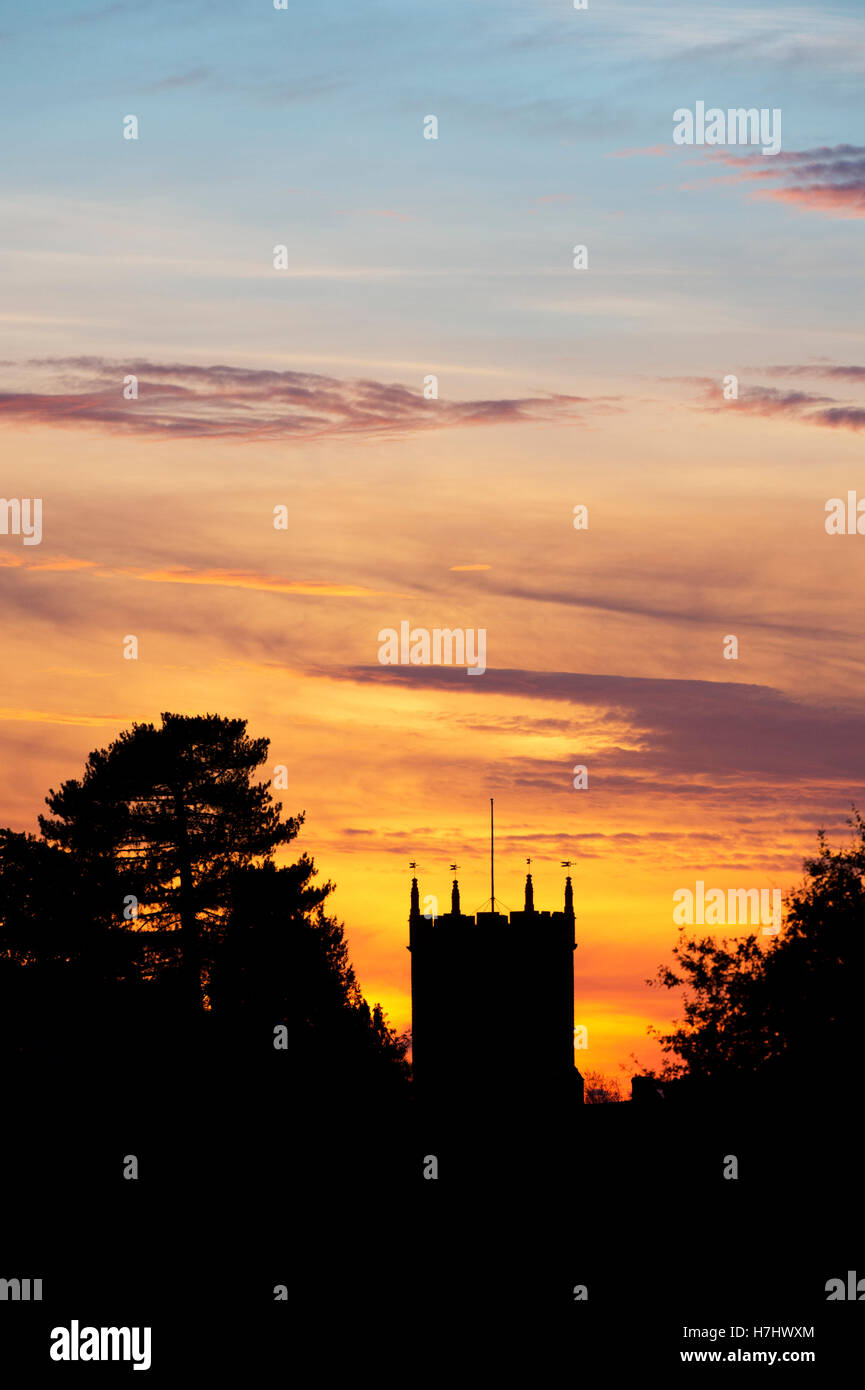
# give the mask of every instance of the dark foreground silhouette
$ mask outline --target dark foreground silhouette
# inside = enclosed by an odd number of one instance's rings
[[[3,1367],[46,1363],[50,1328],[76,1317],[97,1324],[151,1324],[155,1383],[175,1384],[178,1366],[197,1384],[233,1365],[286,1376],[311,1357],[323,1376],[385,1358],[405,1332],[414,1334],[414,1361],[398,1363],[413,1381],[437,1363],[453,1376],[461,1326],[486,1369],[527,1352],[534,1384],[560,1373],[562,1348],[576,1367],[596,1356],[614,1382],[620,1367],[675,1367],[680,1325],[815,1325],[822,1371],[837,1363],[855,1334],[856,1304],[827,1304],[825,1282],[865,1264],[861,1214],[857,1031],[851,1021],[860,997],[863,849],[819,855],[778,944],[761,956],[712,943],[682,945],[697,1008],[671,1051],[686,1063],[687,1079],[653,1102],[582,1106],[556,1088],[509,1087],[490,1048],[488,1066],[467,1068],[473,1084],[426,1100],[411,1089],[402,1040],[362,997],[311,859],[277,869],[272,853],[295,837],[303,817],[283,822],[266,786],[252,782],[268,745],[247,739],[243,721],[163,717],[162,729],[143,726],[91,758],[84,778],[51,794],[41,838],[4,833],[0,847],[0,1062],[3,1068],[2,1278],[43,1279],[42,1303],[0,1304]],[[453,1019],[454,1035],[476,1046],[464,1019]],[[92,1379],[98,1368],[64,1366],[62,1374]],[[532,1019],[517,980],[514,1005]]]

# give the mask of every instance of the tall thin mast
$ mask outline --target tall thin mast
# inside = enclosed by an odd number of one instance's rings
[[[491,911],[495,914],[494,879],[494,822],[493,799],[491,796],[490,800],[491,812],[491,905]]]

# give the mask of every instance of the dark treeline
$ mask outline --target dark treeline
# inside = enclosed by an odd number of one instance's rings
[[[484,1104],[484,1080],[471,1092],[470,1113],[436,1116],[410,1103],[405,1042],[364,999],[351,967],[343,928],[327,910],[332,884],[320,882],[307,854],[278,867],[275,856],[297,837],[304,816],[285,817],[258,773],[267,758],[268,741],[248,738],[244,720],[164,714],[160,727],[138,725],[89,757],[83,776],[50,792],[38,836],[0,831],[0,1045],[7,1140],[0,1147],[5,1273],[41,1276],[61,1312],[115,1323],[155,1320],[162,1352],[189,1327],[213,1328],[219,1358],[234,1334],[248,1355],[247,1312],[261,1346],[288,1336],[273,1289],[286,1286],[293,1339],[324,1310],[336,1324],[350,1309],[391,1323],[399,1310],[429,1317],[479,1309],[526,1324],[554,1310],[584,1339],[591,1326],[574,1302],[574,1286],[588,1286],[590,1307],[632,1320],[657,1301],[665,1318],[692,1299],[695,1319],[721,1307],[812,1321],[826,1280],[856,1265],[846,1206],[858,1174],[858,1150],[848,1140],[859,1051],[857,1026],[865,897],[865,824],[857,817],[853,845],[834,852],[823,839],[776,937],[741,936],[732,942],[684,931],[662,985],[687,991],[684,1021],[661,1041],[684,1080],[680,1104],[580,1106],[563,1097],[552,1113],[527,1113],[498,1086],[499,1109]],[[802,1144],[803,1117],[828,1096],[838,1101],[819,1121],[819,1143]],[[470,1033],[471,1018],[452,1017],[469,1050],[487,1044]],[[123,1176],[133,1154],[141,1167],[137,1182]],[[436,1182],[424,1177],[431,1154],[439,1164]],[[820,1201],[801,1202],[802,1177]],[[724,1177],[733,1156],[740,1167],[735,1182]],[[531,1027],[533,1001],[517,996]]]
[[[130,1075],[157,1077],[164,1098],[176,1090],[182,1104],[192,1066],[198,1085],[236,1080],[244,1089],[280,1083],[289,1073],[293,1096],[337,1109],[344,1101],[398,1103],[408,1094],[406,1043],[364,999],[351,967],[343,927],[326,910],[333,884],[320,882],[307,854],[280,868],[273,856],[297,837],[304,815],[284,817],[266,782],[255,778],[267,758],[268,740],[249,738],[243,720],[163,714],[161,725],[134,725],[109,746],[90,754],[82,777],[49,792],[38,836],[0,829],[0,1057],[6,1075],[27,1084],[40,1070],[58,1082],[85,1074],[119,1088]],[[658,984],[685,992],[683,1021],[659,1040],[670,1059],[664,1079],[685,1078],[687,1091],[783,1094],[806,1085],[821,1094],[845,1091],[858,1067],[865,866],[865,824],[856,812],[852,844],[835,852],[822,835],[801,887],[788,897],[784,924],[776,937],[752,933],[731,940],[681,931],[673,965],[659,971]]]
[[[717,934],[699,935],[682,928],[674,951],[675,965],[661,968],[654,983],[671,990],[684,990],[684,1018],[658,1041],[669,1058],[664,1079],[681,1078],[686,1096],[729,1097],[734,1100],[785,1107],[806,1100],[810,1106],[848,1104],[859,1087],[865,922],[865,822],[854,807],[850,843],[834,849],[820,830],[817,853],[804,861],[804,881],[787,896],[783,923],[776,933],[753,932],[731,939]]]

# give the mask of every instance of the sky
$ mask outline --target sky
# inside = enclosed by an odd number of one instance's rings
[[[0,299],[0,494],[43,500],[42,542],[0,533],[0,823],[33,831],[46,794],[134,721],[157,721],[162,710],[242,716],[288,772],[284,809],[307,814],[299,842],[330,881],[361,986],[400,1029],[409,1027],[409,860],[418,862],[421,893],[447,901],[455,861],[466,912],[488,899],[488,798],[497,802],[497,899],[519,909],[529,856],[538,908],[561,908],[565,858],[575,861],[575,1020],[589,1031],[580,1067],[622,1077],[661,1060],[648,1030],[682,1016],[677,999],[647,984],[676,944],[671,895],[682,887],[793,888],[821,827],[842,838],[851,802],[864,803],[863,537],[826,534],[826,501],[865,489],[861,231],[865,217],[865,12],[860,5],[568,3],[287,2],[14,5],[2,0]],[[401,624],[487,631],[487,671],[380,664],[378,632]],[[782,149],[674,144],[674,111],[705,107],[781,110]],[[126,636],[139,637],[138,660],[123,659]],[[574,789],[574,766],[587,767],[588,788]],[[520,983],[501,1016],[515,1020]]]

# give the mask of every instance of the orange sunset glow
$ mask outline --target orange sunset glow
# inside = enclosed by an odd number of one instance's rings
[[[831,432],[832,481],[820,486],[808,465],[815,433],[809,425],[695,408],[690,401],[627,400],[583,423],[527,422],[406,431],[394,438],[269,442],[204,438],[165,440],[145,430],[146,373],[142,370],[141,427],[132,433],[100,424],[5,423],[16,490],[45,498],[42,544],[4,538],[5,634],[2,791],[8,824],[32,830],[45,794],[134,721],[154,721],[163,709],[247,717],[251,733],[271,738],[270,765],[288,768],[285,811],[307,813],[299,844],[335,884],[334,909],[344,919],[359,981],[401,1030],[411,1025],[407,945],[409,859],[418,861],[421,892],[448,901],[451,861],[457,861],[465,911],[489,898],[488,798],[496,797],[497,898],[521,908],[526,858],[531,857],[537,905],[561,908],[565,857],[576,861],[575,1019],[589,1030],[581,1064],[611,1074],[660,1060],[646,1026],[669,1024],[677,1002],[646,985],[675,940],[671,894],[701,879],[715,887],[791,887],[821,823],[837,828],[856,789],[855,737],[862,719],[848,692],[858,665],[855,606],[845,597],[856,541],[825,534],[821,492],[835,495],[854,472],[856,435]],[[487,671],[380,664],[378,632],[406,620],[414,626],[486,628]],[[589,507],[589,529],[573,529],[575,504]],[[724,637],[738,634],[739,659],[723,659]],[[126,634],[138,635],[139,659],[123,659]],[[588,789],[574,790],[574,766],[587,767]],[[287,527],[274,528],[274,507],[287,507]]]
[[[359,983],[399,1030],[409,1029],[409,861],[417,861],[421,894],[447,902],[456,861],[466,913],[489,897],[488,799],[496,803],[497,898],[519,909],[529,857],[538,908],[561,908],[565,859],[575,862],[575,1020],[589,1031],[580,1065],[615,1077],[662,1061],[649,1031],[679,1017],[678,1000],[646,984],[674,947],[673,893],[687,887],[791,889],[821,825],[837,837],[862,790],[864,542],[855,525],[865,411],[862,327],[849,305],[861,282],[862,149],[838,93],[855,89],[863,16],[763,10],[776,41],[744,44],[747,15],[680,6],[661,16],[630,2],[595,18],[543,4],[447,6],[433,35],[386,4],[375,27],[341,4],[337,23],[222,6],[199,27],[159,3],[132,15],[76,13],[48,31],[22,17],[7,94],[8,202],[2,275],[2,646],[0,817],[11,829],[34,831],[48,789],[80,774],[88,752],[164,711],[242,717],[287,774],[283,810],[307,815],[297,844],[332,882]],[[672,112],[695,92],[694,53],[706,96],[744,103],[774,74],[785,113],[782,153],[676,145]],[[400,627],[486,632],[486,670],[381,662],[379,632]],[[839,104],[823,110],[795,56],[814,47]],[[41,535],[26,537],[5,502],[40,498]],[[826,505],[853,494],[853,532],[829,533]],[[88,34],[79,86],[65,59],[71,30]],[[739,44],[741,94],[726,64],[724,44]],[[519,1004],[501,999],[503,1028]],[[134,111],[141,137],[122,129]]]

